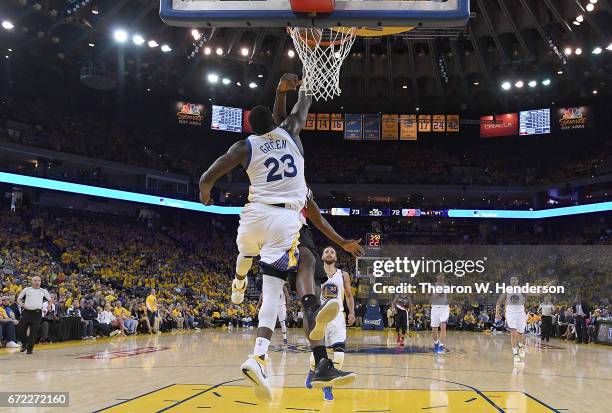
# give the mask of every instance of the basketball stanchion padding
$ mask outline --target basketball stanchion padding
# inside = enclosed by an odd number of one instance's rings
[[[294,12],[299,13],[330,13],[334,11],[335,5],[335,0],[290,0],[291,8]]]

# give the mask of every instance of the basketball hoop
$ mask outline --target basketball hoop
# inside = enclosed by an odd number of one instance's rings
[[[294,46],[303,64],[303,80],[302,89],[316,100],[327,100],[340,95],[341,91],[339,84],[340,69],[344,60],[347,56],[355,40],[355,27],[331,28],[310,28],[288,27],[287,29],[293,40]]]

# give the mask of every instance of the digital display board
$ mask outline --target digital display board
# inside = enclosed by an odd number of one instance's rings
[[[212,114],[211,129],[218,130],[242,133],[242,109],[230,107],[213,105],[212,108]]]
[[[518,132],[518,113],[506,113],[508,114],[481,116],[480,133],[481,138],[487,138],[509,136],[516,136]]]
[[[593,111],[589,107],[582,106],[578,107],[561,108],[556,110],[554,116],[554,125],[557,130],[566,131],[572,131],[590,129],[594,127]]]
[[[349,216],[351,211],[351,209],[349,208],[332,208],[331,211],[331,215],[334,216]]]
[[[373,249],[378,249],[382,247],[382,234],[378,233],[369,233],[367,234],[366,235],[366,244],[368,248]]]
[[[540,110],[519,111],[519,135],[524,135],[549,134],[551,131],[551,114],[550,109],[538,109]]]
[[[361,216],[378,217],[387,217],[391,215],[391,210],[388,208],[370,208],[372,209],[367,209],[361,210]]]

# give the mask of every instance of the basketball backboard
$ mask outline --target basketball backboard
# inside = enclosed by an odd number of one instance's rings
[[[383,27],[387,26],[406,27],[458,27],[466,24],[470,16],[469,0],[335,0],[334,11],[330,13],[295,13],[289,0],[160,0],[160,15],[166,24],[175,26],[196,27],[283,27],[287,26],[300,27]],[[301,0],[293,0],[294,6]]]

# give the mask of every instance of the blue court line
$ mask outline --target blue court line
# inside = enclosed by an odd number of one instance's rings
[[[239,215],[242,207],[212,206],[205,206],[198,202],[188,201],[100,187],[73,183],[43,178],[34,177],[18,174],[0,172],[0,182],[85,195],[95,196],[132,202],[210,213],[226,215]],[[541,210],[488,210],[466,209],[449,209],[447,215],[451,218],[525,219],[540,219],[600,212],[612,211],[612,202],[603,202],[599,203]]]

